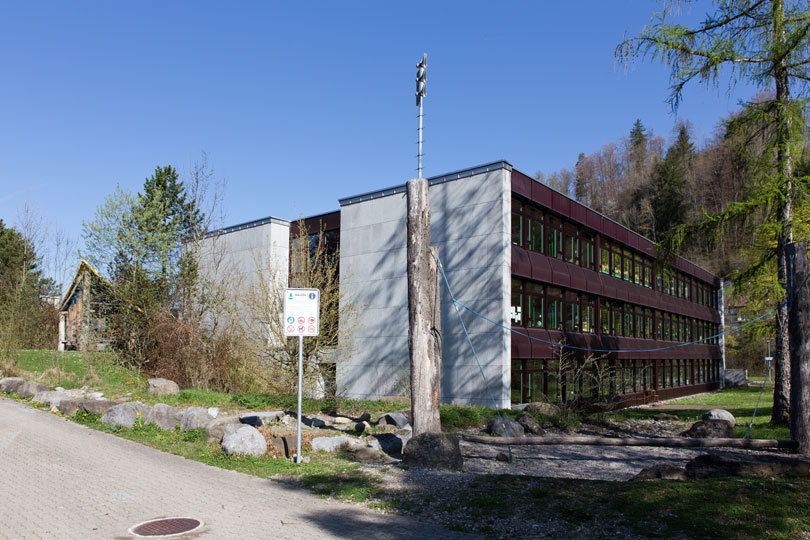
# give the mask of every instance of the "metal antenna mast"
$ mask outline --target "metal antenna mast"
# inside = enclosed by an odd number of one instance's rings
[[[422,159],[423,155],[422,148],[423,136],[422,138],[423,128],[423,99],[426,95],[426,82],[427,56],[425,52],[421,61],[417,66],[416,81],[416,103],[419,109],[418,117],[419,121],[418,126],[418,178],[422,178]]]

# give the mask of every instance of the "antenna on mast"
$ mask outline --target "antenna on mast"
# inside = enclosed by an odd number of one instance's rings
[[[423,116],[423,98],[426,97],[426,83],[427,57],[426,52],[418,65],[417,63],[416,82],[416,103],[419,109],[418,118],[419,119],[418,126],[418,178],[422,178],[422,160],[423,154],[422,150]]]

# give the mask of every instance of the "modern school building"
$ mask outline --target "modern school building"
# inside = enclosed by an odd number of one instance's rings
[[[574,390],[563,385],[578,384],[577,395],[585,397],[599,393],[593,378],[560,376],[560,366],[575,370],[588,357],[608,374],[605,387],[628,405],[718,389],[723,369],[721,279],[678,256],[665,264],[657,263],[656,244],[513,168],[507,161],[498,162],[429,178],[431,244],[437,246],[447,280],[442,289],[442,402],[504,407],[517,403],[558,398]],[[352,399],[375,399],[403,393],[409,377],[406,257],[406,197],[404,184],[339,200],[340,211],[305,219],[313,242],[321,228],[331,245],[340,247],[340,294],[357,307],[357,320],[350,333],[341,330],[340,339],[351,353],[337,364],[338,392]],[[266,219],[241,225],[239,231],[266,223]],[[463,327],[452,298],[471,309],[460,308]],[[227,228],[219,238],[228,242]],[[289,249],[289,240],[278,243]]]

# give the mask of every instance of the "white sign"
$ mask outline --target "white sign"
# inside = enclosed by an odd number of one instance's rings
[[[285,337],[314,336],[319,335],[320,294],[318,289],[286,289],[284,293],[284,301],[283,324]]]

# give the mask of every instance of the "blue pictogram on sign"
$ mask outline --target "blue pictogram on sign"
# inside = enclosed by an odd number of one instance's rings
[[[316,294],[314,293],[310,293],[309,295],[309,299],[312,300],[314,300],[316,298]]]
[[[295,322],[295,318],[291,316],[287,318],[287,322],[289,323],[293,323]]]

